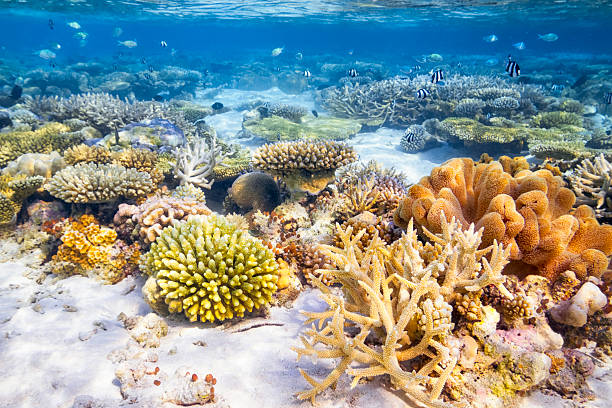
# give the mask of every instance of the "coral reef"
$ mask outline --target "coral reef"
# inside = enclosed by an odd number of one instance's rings
[[[439,143],[435,137],[428,133],[423,125],[412,125],[407,128],[400,142],[400,150],[409,153],[414,153],[420,151],[427,150],[436,147]]]
[[[291,191],[300,192],[306,191],[315,194],[322,190],[334,177],[335,170],[357,160],[357,155],[352,148],[335,142],[309,142],[301,141],[297,142],[284,142],[273,144],[267,144],[257,149],[253,155],[253,168],[282,177]]]
[[[74,165],[80,163],[93,163],[104,164],[111,163],[112,159],[110,150],[101,146],[91,146],[84,144],[79,144],[81,145],[74,146],[68,149],[64,152],[64,159],[67,165]]]
[[[224,217],[195,215],[162,230],[161,234],[151,246],[150,251],[143,255],[141,268],[151,275],[143,289],[143,294],[154,310],[175,313],[183,313],[192,321],[200,320],[213,322],[238,317],[244,317],[245,313],[266,306],[270,301],[273,293],[277,290],[278,266],[271,251],[264,246],[262,242],[227,221]]]
[[[308,111],[304,108],[300,106],[288,105],[287,104],[271,103],[266,102],[260,107],[258,109],[262,117],[276,116],[290,120],[296,123],[300,123],[303,117],[307,115]]]
[[[556,111],[552,112],[542,112],[532,118],[532,125],[541,128],[561,128],[565,126],[583,127],[583,122],[582,117],[576,113],[560,111]]]
[[[361,129],[361,125],[358,121],[345,118],[323,117],[308,117],[304,118],[298,123],[294,122],[293,120],[278,116],[272,116],[254,119],[248,119],[243,122],[243,136],[248,137],[256,136],[270,142],[283,141],[293,141],[309,139],[314,140],[345,140],[357,134]]]
[[[407,197],[401,203],[394,216],[394,223],[404,228],[413,217],[417,225],[436,233],[441,231],[444,214],[447,220],[454,216],[465,229],[472,223],[484,228],[483,245],[488,246],[496,240],[509,248],[513,264],[512,271],[520,270],[521,274],[538,273],[548,278],[552,283],[563,271],[572,270],[582,281],[589,276],[599,277],[607,268],[608,256],[612,254],[612,226],[598,224],[590,207],[582,206],[570,213],[575,200],[574,194],[565,187],[562,179],[547,170],[530,171],[526,170],[519,172],[513,176],[503,170],[499,162],[475,165],[471,159],[452,159],[432,170],[431,174],[409,189]]]
[[[571,299],[562,302],[551,309],[551,315],[554,320],[560,323],[576,327],[583,327],[587,322],[587,318],[608,304],[608,298],[596,285],[590,282],[586,282]]]
[[[210,216],[211,212],[202,201],[197,200],[192,197],[182,197],[184,198],[163,196],[161,197],[155,196],[149,198],[143,203],[138,206],[126,204],[120,204],[118,210],[113,219],[114,224],[119,234],[126,239],[139,240],[145,247],[153,242],[160,236],[163,229],[174,224],[177,221],[185,220],[188,216],[197,214]]]
[[[2,174],[13,176],[13,177],[23,175],[28,177],[31,176],[41,176],[47,179],[53,176],[58,171],[64,168],[66,164],[61,155],[57,152],[54,151],[48,154],[36,153],[27,153],[20,156],[15,160],[8,163],[2,171]]]
[[[609,220],[612,219],[612,164],[601,154],[592,160],[586,159],[572,170],[569,175],[570,185],[576,196],[576,202],[580,205],[584,204],[593,207],[598,218]]]
[[[0,225],[10,225],[15,223],[18,214],[21,210],[23,202],[31,195],[37,191],[44,184],[44,178],[41,176],[32,176],[18,175],[14,177],[4,173],[0,178]]]
[[[46,231],[61,241],[56,253],[53,257],[52,270],[55,274],[66,275],[82,274],[95,276],[107,283],[113,284],[121,281],[124,277],[137,271],[140,254],[139,244],[127,245],[117,238],[117,234],[114,230],[100,225],[92,215],[83,215],[77,220],[67,219],[61,220],[57,223],[51,222],[44,225]]]
[[[359,249],[360,233],[353,237],[351,227],[339,233],[344,249],[326,246],[325,251],[337,265],[337,269],[325,272],[341,283],[344,297],[337,296],[323,285],[318,285],[329,308],[322,312],[306,312],[308,323],[317,323],[301,338],[303,347],[294,349],[299,357],[310,356],[320,359],[341,359],[324,380],[319,381],[301,371],[312,388],[298,394],[298,399],[314,399],[316,395],[334,384],[344,372],[353,377],[353,386],[358,385],[361,379],[388,374],[392,384],[411,399],[432,407],[448,406],[439,399],[443,389],[455,370],[458,358],[451,348],[450,339],[454,325],[451,320],[453,296],[458,293],[474,293],[489,285],[494,285],[505,297],[513,298],[503,285],[502,269],[506,265],[509,251],[500,244],[495,244],[478,251],[482,230],[475,233],[473,225],[465,232],[458,222],[443,223],[441,235],[429,235],[436,243],[436,248],[421,244],[410,222],[407,234],[388,247],[376,235],[365,249]]]
[[[279,187],[274,178],[267,174],[259,172],[245,174],[237,178],[232,185],[228,192],[228,197],[244,211],[256,210],[263,211],[271,211],[281,203],[281,196]]]
[[[120,165],[128,169],[132,169],[149,174],[154,184],[159,184],[164,178],[164,173],[158,166],[158,155],[157,153],[144,148],[129,148],[116,153],[112,155],[113,163]]]
[[[112,202],[122,197],[129,199],[146,196],[153,191],[154,185],[149,174],[140,172],[134,169],[127,169],[121,166],[112,164],[81,163],[74,166],[70,166],[58,172],[45,184],[45,188],[50,194],[67,202],[74,203],[97,203]]]
[[[217,163],[222,161],[221,152],[221,147],[216,147],[215,138],[212,138],[209,144],[203,139],[199,139],[192,143],[190,143],[175,152],[176,162],[174,170],[175,178],[179,179],[181,185],[186,184],[192,184],[199,187],[210,189],[215,179],[208,179],[213,174],[213,170]]]

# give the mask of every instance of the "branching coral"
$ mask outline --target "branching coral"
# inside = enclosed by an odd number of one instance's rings
[[[416,224],[435,232],[441,231],[444,213],[447,219],[455,216],[465,229],[472,223],[484,228],[483,245],[489,245],[496,240],[510,248],[512,260],[516,262],[512,270],[520,269],[521,274],[539,273],[553,281],[565,270],[573,270],[582,281],[589,275],[599,277],[607,267],[608,256],[612,254],[612,226],[598,224],[592,211],[584,205],[570,214],[575,198],[571,190],[565,188],[563,180],[547,170],[529,171],[520,171],[513,176],[503,170],[499,162],[475,165],[471,159],[453,159],[432,170],[431,174],[410,188],[407,196],[395,213],[394,222],[404,228],[413,217]]]
[[[269,303],[272,295],[277,289],[278,267],[273,254],[263,243],[220,216],[202,216],[196,215],[165,229],[152,245],[150,251],[143,256],[141,267],[151,275],[143,290],[145,297],[156,311],[165,308],[172,313],[183,313],[192,321],[210,321],[230,319],[234,317],[243,317],[245,313],[263,307]]]
[[[89,146],[85,144],[79,144],[81,145],[73,146],[64,152],[64,159],[67,165],[74,165],[80,162],[105,164],[111,162],[111,153],[107,148],[99,146]]]
[[[158,168],[158,153],[142,148],[129,148],[113,154],[112,158],[114,163],[129,169],[132,169],[149,174],[154,184],[159,184],[164,178],[164,172]]]
[[[14,176],[5,174],[0,177],[0,225],[11,224],[15,222],[17,214],[19,213],[26,198],[36,192],[44,184],[44,177],[40,176],[26,176],[22,174]]]
[[[52,270],[56,273],[72,275],[73,274],[87,274],[91,272],[108,283],[117,283],[127,275],[136,271],[140,253],[138,243],[130,246],[117,239],[117,235],[114,230],[100,225],[92,215],[83,215],[78,220],[66,219],[46,228],[51,233],[61,240],[62,244],[58,248],[57,254],[53,256]]]
[[[118,211],[115,215],[113,221],[117,228],[122,234],[132,237],[137,237],[145,246],[155,241],[165,227],[172,225],[175,222],[183,220],[189,216],[198,214],[205,215],[210,215],[211,211],[206,207],[204,203],[193,198],[161,197],[156,196],[147,199],[145,202],[138,206],[125,204],[120,204]]]
[[[223,159],[220,157],[221,151],[221,147],[216,147],[215,138],[212,138],[209,145],[204,139],[199,139],[192,143],[187,144],[185,147],[178,149],[175,153],[176,158],[175,177],[180,180],[181,185],[188,183],[200,187],[210,189],[214,181],[208,179],[213,173],[213,168]]]
[[[608,219],[612,218],[612,164],[601,154],[592,161],[587,158],[573,170],[569,176],[571,188],[576,194],[578,204],[584,204],[593,207],[598,217]]]
[[[58,123],[50,123],[32,131],[17,131],[4,133],[0,133],[0,166],[4,166],[11,161],[16,159],[23,154],[30,153],[49,153],[55,150],[56,151],[62,152],[66,149],[83,141],[81,134],[77,132],[73,133],[69,133],[69,127]]]
[[[140,172],[134,169],[127,169],[119,165],[111,164],[80,163],[74,166],[70,166],[55,174],[45,186],[47,191],[54,196],[70,203],[95,203],[112,202],[121,197],[130,199],[145,196],[153,191],[154,187],[149,174]]]
[[[532,118],[532,124],[537,127],[544,128],[559,128],[565,126],[569,126],[582,127],[583,123],[582,117],[576,113],[560,111],[556,111],[554,112],[544,112],[539,114]]]
[[[322,190],[334,177],[334,173],[336,169],[357,160],[357,154],[351,147],[335,142],[300,142],[285,142],[273,144],[267,144],[257,149],[253,155],[253,166],[257,169],[280,176],[284,179],[290,189],[294,191],[306,191],[315,194]]]
[[[453,327],[450,319],[452,310],[451,299],[456,293],[476,292],[489,285],[495,285],[508,299],[513,297],[503,286],[502,270],[510,253],[497,243],[479,250],[482,231],[475,232],[473,225],[464,232],[459,223],[454,221],[450,223],[443,222],[441,235],[428,234],[437,246],[423,245],[418,241],[416,232],[410,223],[407,234],[390,246],[386,245],[376,236],[363,251],[358,246],[362,233],[352,236],[352,227],[339,232],[344,248],[325,246],[325,250],[337,265],[337,269],[326,272],[342,285],[343,297],[337,295],[319,283],[328,309],[322,312],[306,312],[308,323],[315,323],[301,340],[303,347],[295,349],[299,357],[310,356],[321,359],[341,359],[325,380],[318,381],[301,371],[312,388],[299,394],[297,398],[314,400],[316,395],[336,383],[344,372],[353,377],[352,386],[358,385],[361,379],[388,374],[392,384],[412,399],[431,407],[447,407],[439,398],[458,361],[447,341]]]

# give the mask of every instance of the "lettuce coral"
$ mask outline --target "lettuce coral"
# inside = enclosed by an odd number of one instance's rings
[[[128,198],[134,198],[143,197],[152,192],[154,188],[150,175],[136,170],[113,164],[80,163],[74,166],[70,166],[55,174],[44,187],[50,194],[67,202],[74,203],[95,203],[112,202],[121,197]]]
[[[143,290],[145,297],[155,310],[164,310],[163,302],[171,313],[183,313],[192,321],[200,320],[213,322],[238,317],[243,317],[245,313],[263,307],[271,301],[272,294],[277,290],[278,266],[273,254],[261,241],[249,235],[247,231],[238,228],[221,216],[207,216],[195,215],[162,230],[161,234],[151,246],[151,250],[142,257],[141,268],[151,275]]]
[[[520,269],[522,274],[538,273],[553,281],[564,271],[571,270],[582,280],[591,275],[599,277],[608,266],[608,258],[612,253],[612,225],[598,225],[593,212],[588,206],[581,206],[571,213],[575,200],[575,195],[565,187],[561,177],[555,176],[548,170],[529,171],[524,169],[513,176],[506,172],[499,162],[475,165],[471,159],[458,158],[449,160],[439,167],[433,169],[431,175],[423,178],[409,189],[408,195],[400,204],[394,216],[395,223],[404,228],[412,217],[416,224],[436,233],[441,231],[444,213],[447,221],[453,216],[466,228],[472,223],[476,223],[477,228],[484,228],[483,245],[487,246],[496,241],[502,243],[510,249],[511,259],[515,262],[511,272]]]

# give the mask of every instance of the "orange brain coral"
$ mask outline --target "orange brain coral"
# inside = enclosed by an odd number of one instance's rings
[[[511,247],[511,258],[514,262],[509,267],[510,271],[522,274],[537,272],[553,281],[563,271],[572,269],[581,280],[591,276],[600,276],[606,269],[608,262],[607,257],[612,254],[612,225],[599,225],[590,207],[580,206],[572,213],[576,195],[565,187],[562,178],[554,175],[548,170],[522,170],[513,175],[506,173],[499,162],[476,164],[469,158],[459,158],[450,160],[432,170],[431,175],[423,178],[409,189],[408,195],[400,204],[394,215],[394,222],[404,229],[412,216],[415,223],[435,233],[441,232],[440,216],[443,212],[448,221],[454,216],[467,228],[471,222],[478,228],[484,227],[482,246],[487,247],[495,240]]]

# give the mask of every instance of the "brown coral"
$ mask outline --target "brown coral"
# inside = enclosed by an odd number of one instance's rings
[[[164,178],[164,173],[157,168],[158,162],[158,156],[155,152],[142,148],[130,148],[117,153],[113,154],[113,162],[127,168],[133,168],[140,172],[149,173],[154,184],[159,184]]]
[[[448,221],[455,216],[465,229],[473,221],[478,228],[484,227],[482,245],[486,246],[498,241],[509,247],[514,264],[507,271],[523,273],[538,272],[553,282],[564,270],[573,270],[582,281],[589,275],[600,276],[607,267],[607,258],[612,252],[612,226],[598,224],[590,207],[582,206],[570,214],[575,198],[574,194],[564,186],[564,181],[547,170],[530,171],[524,169],[513,176],[506,172],[499,162],[475,165],[470,158],[451,159],[439,167],[433,169],[431,174],[409,189],[408,195],[400,205],[394,216],[394,222],[404,228],[412,217],[419,226],[434,232],[441,232],[441,217],[443,213]]]
[[[64,159],[67,165],[72,165],[83,162],[88,163],[106,164],[111,162],[111,152],[106,147],[98,146],[89,146],[85,144],[81,144],[76,146],[71,147],[64,152]]]

